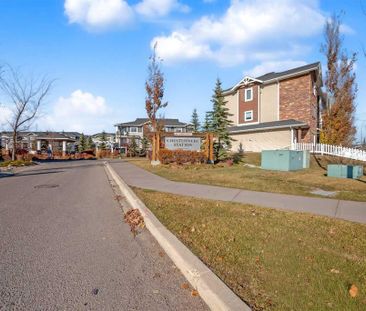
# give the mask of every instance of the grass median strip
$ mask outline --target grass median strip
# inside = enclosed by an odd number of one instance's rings
[[[156,192],[148,190],[134,189],[136,193],[165,226],[170,230],[207,265],[239,296],[255,310],[366,310],[366,225],[305,214],[279,211],[248,205],[199,199]]]
[[[248,167],[247,165],[253,165],[260,166],[260,154],[247,154],[244,158],[244,162],[237,165],[230,166],[222,165],[188,165],[184,166],[169,165],[151,166],[150,162],[144,159],[130,159],[129,161],[134,164],[153,173],[170,180],[177,181],[229,187],[257,191],[309,196],[319,196],[312,193],[320,190],[334,192],[334,198],[346,200],[362,201],[366,201],[366,177],[364,176],[359,180],[335,178],[326,176],[326,170],[319,166],[313,157],[310,169],[288,172],[284,172],[263,170],[258,167]],[[323,167],[326,167],[326,161],[323,161]]]

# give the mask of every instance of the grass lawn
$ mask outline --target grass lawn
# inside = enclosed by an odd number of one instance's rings
[[[35,164],[31,161],[16,160],[14,161],[8,161],[0,162],[0,167],[6,167],[10,165],[11,166],[17,167],[24,166],[29,166]]]
[[[205,184],[259,191],[311,196],[317,196],[310,192],[316,189],[321,189],[327,191],[337,191],[334,198],[346,200],[362,201],[366,201],[366,177],[364,176],[358,180],[334,178],[326,176],[326,165],[327,159],[323,159],[320,167],[312,157],[310,169],[292,172],[284,172],[263,170],[259,168],[246,166],[243,164],[251,164],[260,166],[260,154],[254,153],[247,153],[244,158],[244,163],[232,166],[204,165],[188,165],[180,166],[169,165],[151,166],[149,161],[142,159],[129,159],[130,162],[163,177],[171,180]]]
[[[133,189],[137,194],[166,227],[171,231],[226,283],[231,289],[255,310],[366,310],[366,225],[305,214],[279,211],[242,204],[210,201],[138,189]],[[358,288],[358,295],[353,299],[348,292],[352,284]]]

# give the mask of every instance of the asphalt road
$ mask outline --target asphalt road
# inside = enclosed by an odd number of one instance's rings
[[[199,297],[193,297],[190,290],[181,288],[186,281],[146,229],[134,239],[128,225],[123,222],[123,215],[109,182],[101,162],[93,161],[79,161],[53,164],[44,164],[10,177],[0,178],[0,310],[206,310],[207,307]]]

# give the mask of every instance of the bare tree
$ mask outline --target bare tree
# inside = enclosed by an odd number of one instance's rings
[[[164,77],[163,73],[160,68],[160,64],[161,60],[156,56],[156,49],[157,45],[155,43],[154,47],[153,52],[150,58],[150,63],[148,69],[149,74],[147,80],[145,84],[146,93],[145,108],[152,127],[152,131],[157,131],[157,122],[156,115],[158,111],[162,108],[166,107],[168,103],[162,101],[164,94]]]
[[[9,107],[11,112],[10,116],[7,120],[7,122],[12,131],[13,146],[12,149],[12,160],[15,160],[17,141],[19,132],[28,130],[38,115],[40,107],[49,93],[53,84],[54,80],[48,80],[46,77],[38,78],[31,77],[27,78],[18,70],[9,65],[7,65],[2,67],[0,78],[0,90],[3,94],[5,100],[5,104]]]

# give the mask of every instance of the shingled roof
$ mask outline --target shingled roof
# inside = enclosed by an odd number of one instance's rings
[[[36,139],[49,140],[62,140],[71,142],[75,142],[75,139],[72,138],[59,132],[39,132],[33,131],[35,132],[18,132],[18,137],[34,136]],[[6,136],[11,137],[12,133],[13,132],[0,132],[0,136]]]
[[[137,120],[128,122],[116,124],[115,126],[141,126],[149,122],[149,119],[147,118],[137,118],[135,119]],[[166,126],[185,126],[188,124],[179,121],[178,119],[160,119],[162,118],[156,120],[159,122],[161,122]]]
[[[287,120],[275,121],[261,123],[235,126],[229,128],[229,134],[257,131],[274,129],[289,128],[293,127],[295,128],[299,128],[308,127],[308,126],[305,122],[292,119]]]
[[[263,81],[263,82],[284,77],[295,74],[309,71],[318,69],[320,65],[320,62],[317,62],[310,64],[284,71],[280,72],[271,72],[260,76],[255,79],[257,79]]]
[[[254,78],[254,80],[258,81],[261,83],[266,83],[272,80],[281,80],[293,76],[301,75],[308,72],[313,71],[319,70],[321,75],[321,66],[320,62],[316,62],[314,63],[313,63],[298,67],[288,70],[280,72],[271,72]],[[234,86],[223,91],[224,93],[233,91],[241,84],[240,82]]]

